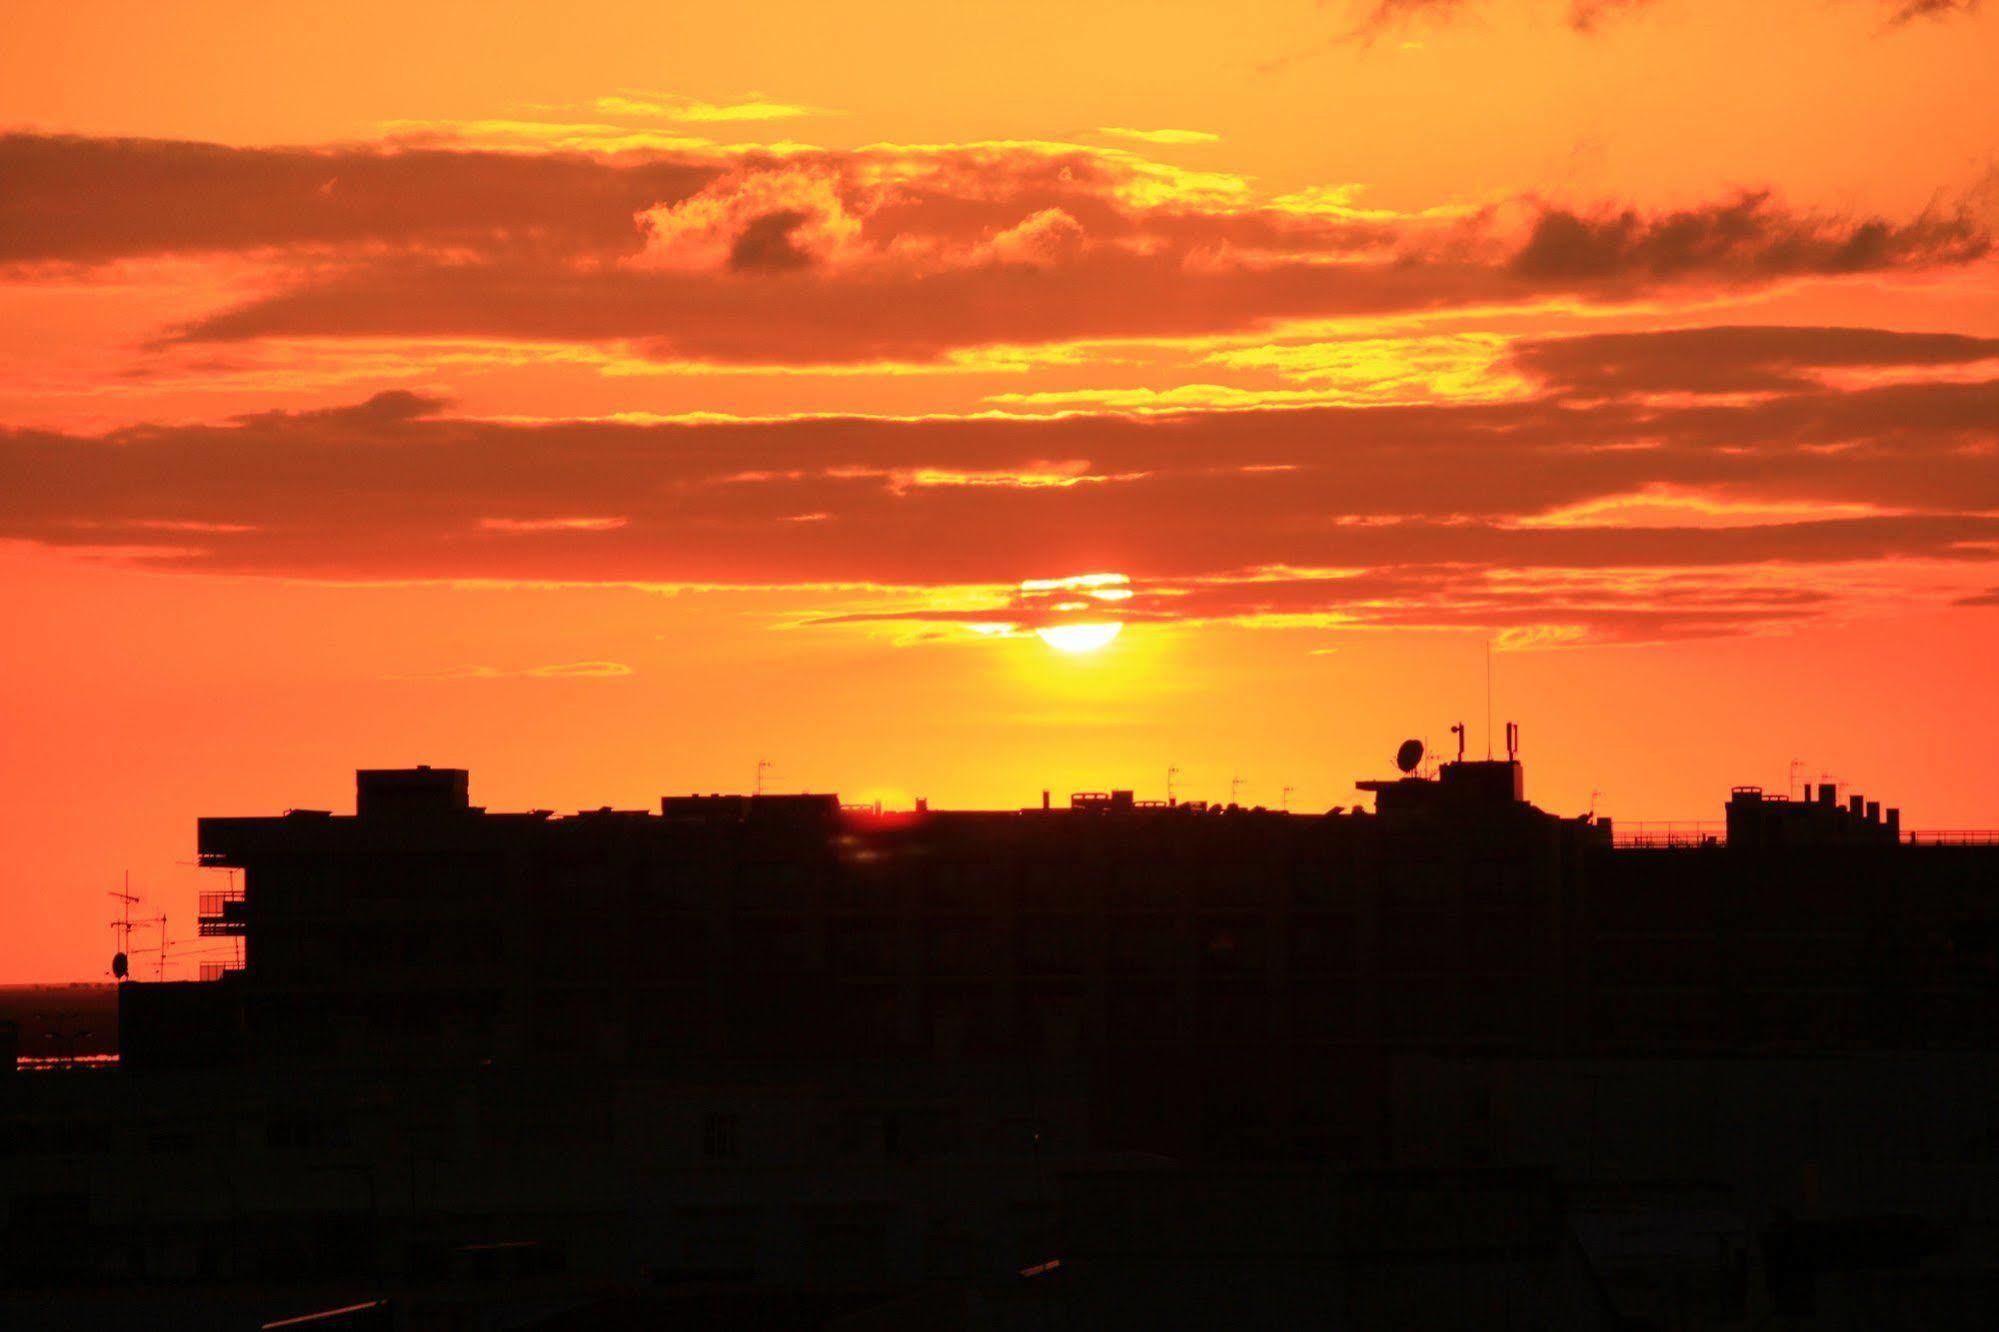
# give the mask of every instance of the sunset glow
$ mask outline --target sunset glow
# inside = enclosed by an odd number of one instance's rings
[[[1223,800],[1238,779],[1297,809],[1352,805],[1403,739],[1486,718],[1522,722],[1536,802],[1636,819],[1714,818],[1731,784],[1830,774],[1894,792],[1915,827],[1999,825],[1975,774],[1999,727],[1999,259],[1995,257],[1999,8],[1968,3],[1471,0],[983,7],[976,17],[911,0],[693,8],[626,3],[465,11],[367,1],[329,13],[227,0],[143,9],[87,1],[10,9],[0,71],[0,717],[3,727],[0,977],[95,978],[108,958],[104,892],[125,872],[182,929],[206,875],[189,861],[195,816],[349,807],[355,767],[423,763],[470,767],[479,805],[652,808],[663,792],[750,789],[766,759],[784,790],[919,792],[935,804],[1019,808],[1043,791],[1132,789]]]
[[[1044,627],[1036,631],[1037,635],[1050,646],[1064,653],[1075,654],[1089,653],[1104,647],[1117,638],[1123,627],[1121,623],[1076,623]]]

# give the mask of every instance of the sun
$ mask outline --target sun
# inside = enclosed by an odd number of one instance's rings
[[[1095,622],[1052,625],[1034,630],[1037,636],[1050,646],[1065,653],[1080,654],[1092,652],[1102,648],[1118,637],[1123,627],[1122,622]]]

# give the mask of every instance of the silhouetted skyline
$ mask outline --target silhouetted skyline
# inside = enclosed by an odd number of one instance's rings
[[[905,0],[688,9],[603,0],[468,29],[454,7],[361,2],[337,14],[208,0],[152,14],[85,0],[15,8],[0,66],[0,450],[0,713],[12,760],[0,775],[0,979],[100,977],[103,893],[127,872],[170,921],[191,922],[205,884],[185,841],[192,819],[281,790],[330,806],[350,764],[461,763],[502,803],[580,808],[753,779],[870,802],[1001,808],[1045,787],[1159,790],[1170,767],[1198,797],[1326,807],[1417,717],[1468,717],[1479,751],[1488,692],[1533,735],[1546,807],[1668,822],[1708,817],[1718,784],[1844,781],[1892,791],[1930,827],[1999,825],[1986,771],[1999,717],[1984,665],[1995,648],[1995,286],[1988,84],[1999,13],[1971,3],[1262,0],[1228,7],[1019,4],[967,14]]]

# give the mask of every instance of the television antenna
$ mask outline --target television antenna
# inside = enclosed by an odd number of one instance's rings
[[[107,894],[121,902],[121,913],[119,918],[110,923],[114,933],[114,954],[110,969],[115,979],[122,981],[128,977],[131,933],[135,927],[130,917],[131,906],[141,899],[130,892],[130,877],[128,869],[124,874],[123,890],[112,890]]]
[[[1247,782],[1239,775],[1231,777],[1230,788],[1230,804],[1234,806],[1240,804],[1240,794]]]
[[[1168,805],[1171,806],[1177,804],[1176,789],[1176,780],[1182,770],[1176,766],[1169,765],[1166,771],[1166,790]]]
[[[756,763],[756,772],[754,786],[754,794],[760,796],[765,793],[765,780],[768,773],[774,770],[774,765],[769,759],[759,758]]]
[[[1280,811],[1288,812],[1289,799],[1296,788],[1290,785],[1286,785],[1281,788],[1280,799]]]
[[[165,961],[173,943],[167,936],[167,916],[163,913],[156,917],[131,924],[130,929],[157,929],[159,933],[159,943],[151,947],[127,950],[134,955],[144,953],[156,955],[156,979],[163,982]]]

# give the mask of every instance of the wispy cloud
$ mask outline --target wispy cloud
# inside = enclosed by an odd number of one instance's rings
[[[1363,0],[1350,6],[1356,14],[1344,40],[1370,45],[1384,34],[1423,22],[1446,24],[1491,7],[1485,0]],[[1877,7],[1885,11],[1887,26],[1898,27],[1920,19],[1937,19],[1976,13],[1982,0],[1870,0]],[[1570,0],[1565,21],[1575,32],[1588,36],[1601,32],[1610,18],[1653,6],[1661,0]]]
[[[832,117],[843,113],[834,110],[769,98],[760,93],[751,93],[734,101],[716,102],[669,93],[624,91],[595,99],[593,107],[603,115],[652,119],[685,124],[718,124]]]
[[[1887,21],[1890,26],[1901,26],[1920,19],[1938,19],[1975,13],[1979,9],[1981,0],[1882,0],[1890,10]]]
[[[1112,126],[1100,128],[1097,132],[1104,136],[1154,145],[1172,146],[1216,143],[1221,141],[1221,136],[1207,131],[1168,128],[1150,129]]]
[[[467,666],[432,672],[414,673],[389,677],[404,680],[453,680],[468,679],[491,680],[514,679],[557,680],[578,680],[619,678],[634,674],[633,668],[623,663],[605,660],[590,660],[516,668],[503,668],[487,665]]]

